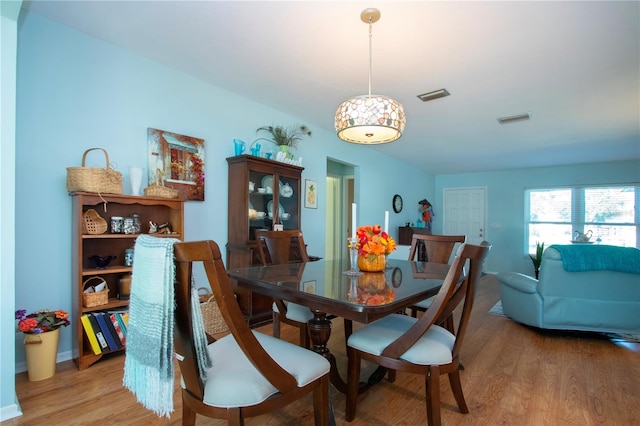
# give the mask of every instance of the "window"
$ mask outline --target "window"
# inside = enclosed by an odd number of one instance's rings
[[[618,186],[596,186],[525,189],[525,249],[527,253],[535,253],[537,241],[544,242],[546,247],[552,244],[567,244],[576,238],[575,230],[590,235],[592,243],[632,247],[637,247],[640,240],[640,214],[634,207],[640,203],[640,185],[622,185]]]

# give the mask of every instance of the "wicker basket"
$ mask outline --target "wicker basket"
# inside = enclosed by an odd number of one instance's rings
[[[106,285],[106,280],[99,276],[92,276],[83,282],[83,291],[87,285],[93,280],[97,279],[105,283],[105,287],[103,291],[98,292],[86,293],[83,292],[83,306],[86,307],[93,307],[107,304],[108,302],[109,289],[107,283]],[[99,281],[96,285],[100,284]]]
[[[214,296],[209,290],[204,287],[198,288],[200,304],[205,330],[207,334],[212,335],[228,331],[229,329],[220,311]]]
[[[123,194],[123,184],[122,173],[112,169],[109,163],[109,157],[107,151],[101,148],[92,148],[85,151],[82,157],[82,167],[67,167],[67,179],[66,184],[68,192],[80,191],[98,193],[102,193]],[[106,168],[99,168],[85,167],[85,162],[87,154],[94,150],[99,150],[103,151],[106,161]]]
[[[103,219],[94,209],[88,209],[84,214],[84,220],[83,224],[85,233],[90,234],[102,234],[106,232],[108,228],[108,225],[105,219]]]
[[[167,198],[177,198],[179,194],[179,191],[174,189],[170,188],[154,183],[144,189],[145,196]]]
[[[177,198],[179,194],[179,191],[175,189],[166,187],[164,185],[164,180],[162,171],[160,169],[156,169],[156,178],[155,182],[149,185],[144,191],[145,196],[157,197],[166,198]]]

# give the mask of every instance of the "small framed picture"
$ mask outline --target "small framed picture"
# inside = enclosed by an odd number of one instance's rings
[[[302,283],[301,286],[301,290],[306,293],[315,294],[316,282],[316,280],[310,280],[312,281],[307,281]]]
[[[305,208],[309,208],[316,209],[318,208],[317,197],[317,182],[313,180],[305,179]]]

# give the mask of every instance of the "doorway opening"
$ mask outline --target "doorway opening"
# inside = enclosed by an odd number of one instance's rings
[[[347,237],[354,231],[350,229],[351,219],[351,204],[356,201],[356,170],[355,166],[333,159],[327,158],[327,170],[326,183],[327,193],[326,198],[327,202],[326,217],[326,234],[325,259],[338,259],[347,257]]]

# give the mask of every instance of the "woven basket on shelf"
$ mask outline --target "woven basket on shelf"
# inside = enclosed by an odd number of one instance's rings
[[[83,224],[84,230],[87,234],[102,234],[106,232],[108,228],[108,225],[105,219],[104,219],[93,209],[89,209],[83,214],[84,220]]]
[[[164,185],[164,179],[162,171],[160,169],[156,169],[156,178],[155,182],[149,185],[144,191],[145,196],[159,197],[164,198],[177,198],[179,194],[179,191],[175,189],[166,187]]]
[[[229,329],[220,311],[214,296],[209,290],[204,287],[198,288],[200,304],[206,334],[213,335],[230,330]]]
[[[92,148],[85,151],[82,157],[82,167],[67,167],[67,179],[66,181],[67,191],[71,192],[78,191],[98,193],[102,193],[123,194],[123,184],[122,173],[116,171],[111,168],[107,151],[101,148]],[[106,161],[106,168],[85,167],[85,162],[87,154],[94,150],[99,150],[103,151]]]
[[[83,292],[83,306],[86,307],[93,307],[103,305],[108,303],[109,288],[105,281],[102,277],[98,276],[92,276],[83,282],[83,291],[88,284],[93,280],[97,279],[105,283],[105,287],[102,291],[98,292],[86,293]],[[100,285],[99,281],[96,285]]]

